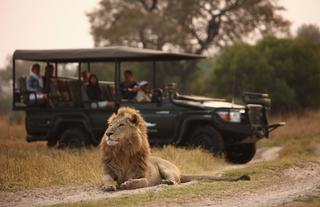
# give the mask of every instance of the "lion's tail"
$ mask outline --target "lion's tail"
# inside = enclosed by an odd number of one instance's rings
[[[180,177],[181,183],[189,182],[195,180],[212,181],[223,181],[234,182],[244,180],[250,180],[250,177],[247,175],[243,175],[239,177],[221,177],[205,175],[181,175],[181,179]]]

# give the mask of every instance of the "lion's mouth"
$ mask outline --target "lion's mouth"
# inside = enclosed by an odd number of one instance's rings
[[[118,144],[119,140],[114,138],[115,137],[107,136],[106,138],[107,144],[111,146],[114,145]]]

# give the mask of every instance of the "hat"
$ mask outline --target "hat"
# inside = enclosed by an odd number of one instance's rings
[[[138,84],[140,88],[141,87],[142,87],[149,84],[148,81],[144,81],[146,80],[142,81]]]

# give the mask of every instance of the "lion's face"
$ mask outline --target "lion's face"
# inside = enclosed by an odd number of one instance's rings
[[[109,146],[120,145],[125,145],[140,144],[141,140],[140,142],[139,130],[136,125],[136,117],[133,115],[129,117],[130,116],[121,116],[113,115],[109,118],[108,123],[109,125],[105,133],[103,138]]]

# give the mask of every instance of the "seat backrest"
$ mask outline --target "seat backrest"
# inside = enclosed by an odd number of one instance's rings
[[[76,80],[72,80],[67,82],[67,86],[68,86],[71,98],[71,100],[73,104],[74,108],[75,107],[81,106],[81,101],[82,103],[81,96],[81,81]]]
[[[112,87],[113,86],[107,85],[101,85],[102,95],[103,95],[103,99],[110,101],[111,101],[115,100],[115,96],[113,91],[114,91]]]
[[[81,87],[81,93],[82,101],[86,101],[84,102],[89,101],[89,97],[88,97],[86,89],[86,85],[84,84],[82,84]]]

